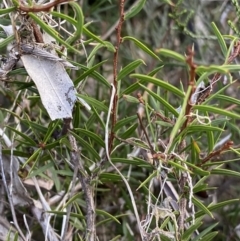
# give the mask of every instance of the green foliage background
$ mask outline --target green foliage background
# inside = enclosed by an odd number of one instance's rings
[[[109,109],[111,105],[112,84],[114,77],[114,54],[117,41],[117,26],[119,22],[119,1],[101,1],[71,2],[44,14],[52,15],[55,20],[66,20],[62,25],[63,29],[55,28],[59,35],[54,34],[51,27],[42,20],[42,13],[28,13],[29,17],[46,32],[55,38],[57,45],[64,47],[68,50],[67,57],[73,64],[80,67],[78,71],[68,71],[81,98],[92,107],[90,111],[78,101],[73,110],[72,129],[70,133],[77,141],[80,157],[79,161],[84,168],[80,170],[91,188],[95,209],[96,240],[142,240],[141,231],[146,240],[240,240],[236,228],[239,224],[239,188],[237,184],[240,176],[239,163],[239,103],[238,82],[240,68],[237,55],[231,63],[227,62],[239,40],[234,23],[238,23],[239,12],[237,2],[205,1],[170,1],[166,0],[138,1],[124,1],[125,17],[121,32],[122,42],[118,50],[117,89],[118,100],[115,110]],[[28,77],[23,67],[17,67],[9,73],[9,80],[1,85],[1,127],[12,142],[13,146],[8,146],[2,141],[2,155],[12,155],[22,159],[18,174],[22,182],[34,176],[45,182],[42,191],[51,208],[53,215],[50,223],[59,236],[63,227],[64,214],[70,212],[70,219],[68,228],[69,240],[91,240],[88,235],[92,232],[87,221],[86,202],[85,191],[77,179],[76,189],[72,190],[74,167],[71,154],[72,148],[68,135],[60,135],[64,125],[63,120],[51,121],[42,105],[36,87]],[[192,95],[191,76],[191,66],[186,60],[193,48],[196,76],[193,86],[197,87],[202,81],[206,85],[217,75],[221,76],[206,99],[199,104],[193,104],[188,112]],[[26,214],[33,240],[44,240],[41,227],[27,207],[15,208],[18,223],[24,234],[27,233],[22,214]],[[0,24],[7,25],[10,21],[8,11],[16,15],[19,6],[18,1],[9,1],[9,8],[0,10]],[[0,52],[7,55],[7,46],[14,39],[1,32]],[[25,184],[26,188],[32,199],[39,200],[39,196],[34,186]],[[12,213],[7,204],[1,212],[8,220],[12,221]],[[108,114],[116,110],[116,125],[111,121],[107,126]],[[114,137],[110,153],[106,153],[112,129]],[[62,199],[53,201],[61,193]],[[45,188],[48,182],[52,188]]]

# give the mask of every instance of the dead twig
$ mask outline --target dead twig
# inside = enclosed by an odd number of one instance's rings
[[[3,163],[2,149],[2,145],[0,143],[0,162],[1,174],[3,182],[8,199],[10,206],[11,211],[13,219],[13,222],[22,239],[26,241],[26,239],[20,227],[19,227],[15,211],[13,202],[12,195],[9,189],[5,174]],[[12,180],[10,180],[10,187],[12,184]]]
[[[79,179],[85,196],[86,206],[86,221],[87,225],[86,230],[86,240],[93,241],[97,240],[96,239],[95,217],[95,212],[94,195],[93,190],[91,186],[91,177],[86,173],[83,165],[81,161],[79,150],[75,137],[72,134],[70,130],[68,135],[71,146],[72,149],[70,154],[71,156],[71,163],[73,164],[74,168],[73,184],[72,185],[70,199],[74,193],[76,182],[77,176]],[[69,205],[67,213],[67,218],[66,223],[68,223],[70,215],[71,205]],[[62,240],[66,240],[68,239],[64,239]],[[67,230],[66,228],[65,231]]]
[[[137,113],[138,118],[141,128],[144,133],[145,136],[150,150],[152,155],[154,155],[156,153],[151,143],[145,128],[142,122],[141,115],[140,117],[139,113]]]
[[[200,166],[201,166],[212,159],[214,157],[221,155],[222,153],[223,152],[228,150],[232,147],[233,143],[230,139],[229,141],[228,141],[218,150],[212,152],[207,156],[203,159],[201,161]]]
[[[27,12],[25,13],[32,12],[49,12],[51,9],[52,8],[62,3],[66,3],[71,1],[73,0],[55,0],[57,1],[50,2],[44,5],[35,5],[31,7],[23,5],[19,2],[18,9],[19,10],[23,12]]]
[[[197,67],[193,60],[194,56],[194,49],[189,47],[188,50],[188,54],[186,58],[186,62],[189,66],[190,69],[189,74],[190,75],[188,85],[191,86],[191,92],[188,99],[186,108],[185,113],[185,114],[187,118],[183,125],[181,129],[181,131],[185,129],[191,120],[192,118],[190,114],[192,109],[193,104],[192,101],[192,97],[195,92],[196,88],[195,81],[195,71]]]
[[[114,58],[113,63],[113,84],[116,90],[113,102],[112,113],[112,122],[111,131],[109,139],[109,150],[111,154],[112,148],[114,137],[114,129],[116,122],[117,115],[118,97],[118,83],[117,79],[118,67],[118,61],[119,49],[122,42],[121,32],[123,23],[124,21],[124,4],[125,0],[121,0],[120,3],[120,17],[118,25],[116,28],[117,42],[115,48]]]
[[[218,81],[221,77],[221,74],[217,73],[216,73],[210,81],[209,85],[204,92],[200,95],[199,96],[197,100],[196,104],[200,104],[204,102],[209,96],[211,93],[213,89],[213,88]],[[226,64],[230,64],[234,59],[240,55],[240,41],[237,41],[231,54],[228,59],[227,58]]]

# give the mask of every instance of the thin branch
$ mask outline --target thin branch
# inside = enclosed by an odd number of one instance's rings
[[[211,93],[213,89],[213,88],[218,81],[221,77],[221,74],[217,73],[216,73],[210,81],[210,85],[206,88],[206,91],[205,91],[198,97],[197,104],[201,104],[202,103],[208,98]],[[240,41],[237,41],[237,42],[234,47],[233,51],[229,57],[228,58],[226,62],[226,64],[229,64],[236,58],[240,55]]]
[[[124,21],[124,4],[125,0],[120,0],[120,17],[118,25],[116,28],[117,42],[115,48],[114,58],[113,63],[113,83],[114,87],[116,90],[114,97],[112,110],[112,122],[111,131],[109,139],[109,149],[110,153],[111,153],[114,137],[114,129],[116,122],[117,113],[118,101],[118,83],[117,79],[118,67],[118,61],[119,49],[122,42],[121,32],[123,23]]]
[[[137,114],[141,128],[143,131],[145,136],[148,143],[148,145],[152,155],[156,154],[155,153],[154,149],[150,141],[147,133],[145,128],[143,124],[140,116],[138,112]]]
[[[75,168],[74,168],[73,172],[72,185],[71,184],[69,199],[73,197],[77,179],[78,171],[79,170],[78,167],[77,160],[76,162],[75,158],[72,158],[71,162],[74,162],[72,163]],[[72,207],[72,202],[67,206],[67,210],[66,212],[67,214],[65,218],[65,222],[63,224],[63,228],[62,226],[63,231],[62,236],[62,241],[67,240],[66,238],[67,232],[69,225],[70,214]],[[77,152],[77,148],[76,141],[72,135],[70,134],[68,134],[69,140],[72,145],[72,149],[74,144],[74,149],[75,147]],[[71,151],[71,158],[72,156],[73,155]],[[74,165],[76,164],[77,166]]]
[[[186,63],[188,64],[190,69],[189,73],[190,77],[189,80],[188,85],[192,87],[191,90],[191,92],[188,99],[186,108],[185,113],[185,114],[187,118],[183,125],[181,129],[181,131],[185,129],[191,120],[192,118],[190,114],[192,109],[193,104],[191,100],[192,100],[192,97],[195,92],[196,88],[195,83],[195,73],[196,67],[197,67],[193,60],[194,56],[194,52],[193,48],[188,47],[188,54],[186,58]]]
[[[19,10],[27,13],[28,12],[49,12],[51,9],[52,8],[62,3],[66,3],[71,1],[73,0],[55,0],[57,1],[46,3],[48,4],[42,5],[36,5],[31,7],[23,5],[21,5],[20,1],[19,4],[18,8]]]
[[[188,50],[188,54],[186,58],[186,62],[188,65],[190,70],[189,71],[189,79],[188,84],[191,88],[191,92],[188,98],[186,107],[185,112],[186,120],[183,125],[180,132],[182,132],[188,125],[193,119],[191,116],[191,112],[192,108],[195,103],[192,102],[192,98],[196,91],[195,78],[197,65],[194,62],[194,49],[189,47]],[[179,226],[179,229],[180,233],[183,233],[185,225],[186,209],[187,202],[185,190],[185,185],[186,187],[187,183],[191,191],[192,189],[192,183],[191,178],[188,172],[186,171],[182,171],[180,175],[179,186],[180,191],[179,210],[180,213],[178,222]],[[180,142],[178,148],[180,152],[186,148],[186,141],[185,139]],[[189,194],[189,206],[191,206],[192,200],[192,190]],[[186,156],[184,151],[181,155],[182,160],[185,160]],[[184,166],[184,163],[181,164]],[[185,167],[187,168],[186,164]]]
[[[32,20],[31,25],[33,29],[33,32],[35,39],[37,43],[44,43],[43,38],[43,36],[39,28],[35,22],[33,21]]]
[[[87,212],[86,219],[87,224],[86,233],[86,240],[91,241],[95,241],[96,239],[96,235],[95,216],[95,212],[94,195],[93,190],[91,186],[91,178],[86,172],[82,163],[80,156],[79,149],[75,138],[70,131],[68,136],[72,149],[72,150],[70,154],[72,159],[71,161],[78,173],[77,174],[78,177],[82,186],[83,191],[85,196],[86,206],[86,214]],[[75,187],[75,185],[72,186],[72,191],[74,191]]]
[[[222,153],[223,152],[228,150],[232,147],[233,143],[230,139],[229,141],[228,141],[218,150],[211,152],[208,156],[201,160],[201,162],[200,166],[201,166],[210,160],[214,157],[221,155]]]
[[[13,222],[20,235],[23,239],[23,240],[27,240],[26,239],[23,233],[18,224],[18,223],[15,212],[12,196],[8,187],[8,186],[5,174],[3,163],[2,149],[2,145],[0,143],[0,165],[2,177],[3,182],[7,195],[9,202],[12,215],[13,219]],[[11,183],[10,185],[12,185]],[[12,180],[11,181],[12,183]]]
[[[105,135],[105,140],[106,156],[108,161],[111,165],[121,177],[125,184],[128,190],[129,196],[130,196],[134,212],[137,222],[138,227],[140,232],[141,238],[143,240],[144,240],[145,234],[141,224],[138,211],[134,197],[130,186],[127,180],[126,179],[119,170],[112,162],[110,157],[109,142],[109,137],[108,139],[109,134],[108,130],[110,117],[112,107],[113,107],[114,102],[114,98],[116,90],[113,84],[112,85],[112,92],[110,102],[109,109],[106,122]]]

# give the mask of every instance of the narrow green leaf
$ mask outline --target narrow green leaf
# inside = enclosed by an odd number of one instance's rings
[[[116,241],[121,240],[121,235],[118,235],[116,236],[109,241]]]
[[[163,68],[163,64],[162,66],[156,68],[150,72],[149,71],[148,76],[154,76]]]
[[[205,241],[205,239],[203,237],[215,227],[219,224],[217,223],[215,223],[211,225],[205,229],[192,240],[193,241],[204,240]]]
[[[144,166],[150,167],[152,168],[151,164],[139,158],[128,159],[124,158],[113,158],[110,160],[114,163],[121,163],[129,165],[139,166],[143,166],[146,167]]]
[[[225,58],[227,54],[228,49],[227,51],[227,48],[226,43],[225,43],[224,39],[219,30],[215,24],[215,23],[212,22],[211,24],[213,31],[216,36],[222,52]]]
[[[183,92],[176,87],[164,81],[150,76],[139,74],[131,74],[130,77],[139,79],[140,81],[140,83],[149,83],[149,82],[161,87],[175,94],[180,97],[184,97],[185,96]]]
[[[202,225],[202,222],[199,221],[189,227],[183,234],[181,237],[182,241],[183,239],[184,241],[189,240],[189,239],[193,233],[194,232]]]
[[[149,102],[145,102],[145,115],[147,119],[148,127],[150,130],[150,136],[154,137],[156,133],[155,124],[153,127],[152,119],[151,121],[152,117],[151,115],[150,117],[151,113],[149,113],[153,111],[152,110],[148,103]]]
[[[227,116],[232,118],[236,118],[240,119],[240,115],[237,114],[229,111],[226,111],[226,110],[211,106],[203,105],[197,105],[193,106],[194,111],[195,110],[204,111],[211,112],[217,114],[224,115],[222,116]]]
[[[27,158],[29,157],[29,153],[26,153],[26,151],[21,151],[13,150],[13,155],[15,156]],[[12,154],[11,150],[12,151],[11,149],[4,149],[3,148],[2,153],[7,155],[11,155]]]
[[[0,42],[0,49],[4,48],[5,47],[11,42],[13,41],[15,37],[13,36],[15,35],[12,35],[8,37]]]
[[[123,95],[122,98],[128,102],[132,103],[139,104],[139,100],[137,98],[130,95]]]
[[[92,111],[93,111],[92,115],[88,118],[86,124],[85,123],[86,129],[89,129],[93,127],[94,125],[99,123],[101,127],[101,128],[105,129],[105,124],[104,122],[98,113],[98,111],[93,107],[92,106]]]
[[[96,116],[100,124],[104,131],[106,127],[105,128],[105,123],[102,117],[100,116],[94,106],[92,109]]]
[[[211,212],[224,207],[235,203],[239,203],[240,199],[231,199],[233,200],[229,200],[215,204],[211,204],[207,207],[210,212],[211,210]],[[202,210],[200,211],[199,211],[195,214],[195,218],[197,218],[202,216],[206,213]],[[188,217],[186,221],[188,222],[193,219],[191,218],[193,217]],[[204,178],[206,178],[205,176]]]
[[[19,240],[18,236],[19,238],[18,232],[15,232],[14,238],[13,241],[18,241]]]
[[[92,74],[96,69],[103,65],[106,61],[107,60],[103,61],[97,64],[90,68],[74,80],[74,85],[77,86],[80,82],[80,81],[84,79],[88,76]]]
[[[139,13],[141,11],[145,4],[146,0],[139,0],[137,1],[136,1],[132,7],[125,13],[124,20],[127,20],[133,17]]]
[[[193,189],[193,193],[196,193],[208,190],[211,189],[209,190],[216,189],[216,188],[209,187],[208,184],[204,184],[206,183],[203,184],[195,185]]]
[[[214,160],[213,160],[210,162],[204,163],[206,164],[201,165],[201,167],[206,168],[210,167],[208,166],[213,166],[220,165],[218,166],[225,164],[232,163],[230,162],[235,162],[239,161],[239,158],[235,158],[237,159],[232,159],[224,161],[225,160],[218,160],[220,161]],[[238,154],[233,148],[229,148],[238,155],[240,155],[239,151]]]
[[[32,146],[35,147],[36,146],[36,142],[26,135],[24,133],[20,132],[16,129],[11,127],[12,126],[7,126],[7,128],[14,132],[18,135],[20,136],[27,142]]]
[[[43,143],[47,143],[47,142],[52,135],[52,134],[54,131],[58,126],[60,122],[60,120],[58,120],[50,123],[46,134],[44,138]]]
[[[52,37],[58,41],[58,42],[62,44],[70,50],[73,50],[71,51],[79,53],[81,54],[78,50],[73,47],[65,41],[61,39],[58,35],[59,34],[48,25],[44,22],[38,17],[34,13],[30,12],[28,14],[42,29]]]
[[[218,95],[214,98],[222,100],[235,104],[240,105],[240,100],[226,95],[222,95],[220,94]]]
[[[38,175],[43,173],[47,170],[49,170],[52,166],[53,168],[54,163],[52,162],[51,162],[47,164],[39,168],[39,167],[31,172],[28,176],[28,178],[31,178]]]
[[[125,132],[124,130],[124,134],[123,132],[120,136],[122,139],[126,139],[127,138],[132,137],[133,131],[134,133],[137,128],[139,124],[137,123],[135,123],[129,127]]]
[[[156,176],[158,175],[158,171],[155,171],[147,177],[139,186],[136,190],[138,190],[142,187],[144,186],[151,180]]]
[[[145,92],[146,90],[154,99],[158,101],[168,110],[176,117],[178,117],[179,114],[174,107],[161,97],[149,89],[145,86],[141,84],[139,84],[144,90],[145,88]]]
[[[237,37],[235,37],[231,36],[234,38],[230,38],[231,40],[231,42],[228,48],[227,55],[223,57],[225,57],[225,63],[227,64],[229,58],[232,53],[232,51],[234,47],[234,46],[237,42],[238,40],[239,42],[239,38]],[[225,35],[224,38],[226,38]]]
[[[201,168],[197,167],[197,166],[189,162],[187,162],[185,163],[193,169],[192,171],[195,175],[196,174],[203,176],[209,176],[210,174],[210,172],[208,171],[206,171]]]
[[[59,174],[59,175],[72,177],[73,176],[73,172],[69,170],[59,170],[55,172],[57,173],[55,174]]]
[[[30,162],[35,161],[35,158],[36,160],[41,153],[42,149],[40,148],[36,150],[26,161],[23,165],[22,168],[23,168],[30,163]]]
[[[236,202],[239,203],[240,199],[231,199],[233,200],[229,200],[221,202],[220,202],[216,204],[211,203],[208,207],[209,210],[211,211],[215,211],[215,210],[223,207],[226,206],[233,204]]]
[[[189,86],[186,94],[182,105],[181,108],[179,115],[175,124],[170,134],[169,144],[168,145],[166,151],[165,149],[165,153],[169,153],[171,151],[175,144],[175,139],[177,135],[178,132],[182,126],[186,119],[185,114],[185,112],[189,97],[190,96],[192,87],[190,86]],[[178,137],[180,137],[179,135]]]
[[[96,227],[98,227],[105,224],[106,223],[110,222],[111,221],[113,220],[111,218],[107,218],[107,219],[102,220],[96,224]],[[122,214],[118,215],[115,215],[115,218],[120,218],[128,216],[128,214]],[[122,236],[120,235],[117,236],[109,241],[114,241],[116,237],[117,238],[118,236],[118,238]],[[120,240],[118,239],[116,239],[116,241]]]
[[[42,125],[39,124],[35,122],[29,121],[28,119],[24,119],[20,121],[22,122],[22,123],[26,125],[26,126],[31,128],[32,131],[37,133],[38,132],[45,135],[47,131],[47,128]]]
[[[103,147],[105,147],[105,144],[102,138],[99,137],[99,136],[92,132],[88,130],[80,128],[76,128],[73,130],[78,131],[79,131],[82,136],[84,136],[84,135],[88,137],[94,141],[98,144]]]
[[[15,6],[13,7],[6,8],[4,9],[0,9],[0,15],[6,14],[11,12],[16,11],[17,7]]]
[[[189,125],[191,126],[187,127],[187,133],[192,132],[206,132],[219,131],[221,132],[225,130],[214,126],[206,125]]]
[[[103,84],[109,88],[110,88],[110,85],[108,81],[100,74],[97,71],[93,70],[93,71],[87,67],[78,63],[74,62],[70,62],[72,63],[76,66],[78,66],[83,70],[87,72],[88,71],[89,71],[88,74],[96,80]],[[104,62],[101,62],[91,68],[94,68],[96,66],[98,67],[99,66]],[[80,78],[79,83],[81,79],[81,77],[78,77]],[[78,80],[76,83],[78,84]]]
[[[77,21],[73,18],[68,15],[61,13],[62,12],[51,11],[51,15],[57,18],[59,18],[63,19],[67,21],[73,25],[77,28]]]
[[[51,12],[51,13],[53,16],[67,20],[68,22],[72,24],[76,27],[77,27],[78,23],[76,20],[67,15],[54,11]],[[84,25],[82,29],[83,33],[87,35],[89,37],[100,43],[104,44],[104,41],[102,40],[91,32],[91,31],[88,30],[85,25]]]
[[[168,165],[169,163],[172,167],[176,167],[177,170],[180,170],[185,171],[191,174],[193,174],[191,173],[193,172],[188,169],[184,167],[184,166],[177,162],[173,161],[168,161]]]
[[[104,181],[108,180],[109,181],[115,182],[122,181],[121,175],[120,177],[118,174],[110,173],[102,173],[99,175],[99,179],[101,180],[105,179]]]
[[[64,137],[60,139],[59,138],[59,142],[58,146],[59,144],[62,148],[63,146],[69,149],[70,151],[72,148],[72,147],[70,143],[68,138],[65,137],[67,136]],[[46,144],[46,148],[50,145],[49,143],[47,146]]]
[[[186,63],[186,59],[185,56],[182,55],[174,51],[167,49],[161,48],[155,51],[158,53],[166,57],[172,58],[176,60],[181,62]]]
[[[153,167],[151,163],[147,161],[137,157],[132,157],[133,159],[134,160],[139,162],[139,166],[150,167],[152,170],[153,168]],[[145,148],[147,144],[143,142],[143,143],[140,142],[139,146],[141,146],[141,148]]]
[[[229,64],[225,64],[227,65],[223,64],[225,65],[219,66],[230,72],[231,70],[231,72],[238,71],[240,70],[240,65],[238,64],[233,65]]]
[[[70,212],[70,216],[73,217],[80,219],[85,219],[85,216],[81,215],[82,214],[74,213]],[[51,213],[62,216],[65,215],[67,215],[67,212],[59,211],[48,211],[46,212]],[[74,195],[77,197],[79,197],[79,195]]]
[[[81,94],[75,94],[79,97],[86,101],[90,106],[94,106],[96,108],[101,111],[108,112],[108,107],[101,102],[91,97]]]
[[[194,197],[192,197],[193,204],[195,205],[206,214],[210,216],[212,218],[214,218],[213,215],[209,209],[200,201]]]
[[[70,2],[69,4],[71,5],[75,12],[77,24],[76,26],[75,24],[76,30],[73,36],[69,37],[66,41],[69,45],[71,45],[76,41],[81,38],[83,27],[84,21],[84,17],[82,11],[82,10],[79,4],[75,2]]]
[[[140,82],[137,82],[133,84],[126,88],[121,94],[121,97],[123,95],[127,95],[135,91],[139,88],[139,84],[138,83]]]
[[[69,199],[68,200],[62,208],[63,211],[69,204],[70,204],[74,202],[76,202],[74,201],[78,199],[82,196],[80,195],[82,194],[78,193],[76,194]]]
[[[208,72],[212,73],[217,72],[223,74],[229,74],[229,70],[225,68],[225,65],[220,66],[218,65],[212,65],[208,66],[199,66],[196,68],[196,72],[201,72],[199,73]]]
[[[97,44],[93,49],[90,54],[89,53],[88,60],[86,61],[90,61],[91,58],[96,55],[97,52],[100,48],[105,47],[109,50],[109,51],[114,52],[116,51],[114,47],[110,42],[106,41],[105,40],[103,44],[101,43]]]
[[[69,132],[76,138],[80,145],[81,146],[85,148],[89,153],[89,155],[92,154],[95,158],[95,159],[99,161],[100,160],[100,156],[99,155],[96,151],[89,143],[84,140],[78,135],[72,131]]]
[[[136,121],[137,117],[136,115],[132,115],[134,116],[127,117],[121,120],[117,121],[116,125],[114,126],[114,130],[115,132],[124,126],[125,126],[135,121]]]
[[[199,186],[207,184],[205,182],[207,178],[206,176],[202,177],[194,186],[194,188],[199,188]]]
[[[200,69],[196,69],[197,76],[198,74],[199,76],[199,77],[196,83],[196,86],[198,86],[201,82],[205,82],[209,77],[211,75],[216,73],[216,71],[212,71],[204,72],[203,73],[198,70],[202,70]]]
[[[83,25],[83,30],[84,34],[85,34],[96,41],[100,43],[104,44],[104,41],[100,39],[100,38],[95,35],[84,26]]]
[[[200,240],[209,241],[213,240],[214,236],[215,238],[216,236],[219,232],[217,231],[213,231],[215,232],[212,232],[204,236],[202,236],[204,237]]]
[[[146,65],[144,61],[140,59],[136,60],[132,62],[123,68],[119,73],[117,77],[117,80],[120,80],[127,76],[139,66],[142,64]]]
[[[215,143],[216,143],[213,132],[207,132],[207,137],[208,143],[207,141],[208,145],[208,153],[212,152],[214,148]],[[220,131],[219,134],[221,133]]]
[[[123,41],[128,40],[133,41],[135,44],[137,46],[145,52],[154,58],[158,60],[160,60],[160,58],[151,50],[145,45],[141,42],[135,38],[130,36],[125,36],[124,38],[123,36]]]
[[[102,215],[112,219],[114,221],[120,224],[121,224],[119,220],[114,217],[114,216],[103,210],[98,209],[94,210],[96,211],[97,215]]]
[[[240,172],[235,171],[226,169],[216,168],[211,170],[211,174],[216,175],[230,176],[233,177],[240,177]]]

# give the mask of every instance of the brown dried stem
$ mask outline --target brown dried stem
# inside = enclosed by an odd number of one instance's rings
[[[19,2],[19,4],[18,8],[20,11],[28,13],[29,12],[41,12],[41,11],[45,12],[49,12],[51,9],[52,8],[62,3],[66,3],[72,1],[70,0],[55,0],[57,1],[46,3],[48,4],[42,5],[35,5],[31,7],[23,5]]]
[[[124,4],[125,0],[120,0],[120,17],[119,22],[116,28],[117,42],[115,48],[114,58],[113,63],[113,84],[115,88],[116,92],[116,93],[113,100],[112,117],[111,115],[112,122],[111,131],[109,139],[109,153],[111,153],[114,137],[114,129],[116,122],[117,111],[118,101],[118,83],[117,79],[118,67],[118,61],[119,49],[122,42],[121,32],[123,23],[124,21]]]
[[[188,54],[186,58],[186,62],[190,68],[189,73],[189,78],[188,85],[191,86],[191,92],[189,96],[187,101],[187,105],[185,111],[186,120],[183,125],[181,129],[182,132],[188,125],[192,120],[191,114],[192,106],[193,108],[192,97],[196,90],[195,79],[196,71],[196,67],[197,67],[193,60],[194,58],[194,52],[193,48],[188,47]],[[181,172],[179,183],[180,192],[179,209],[180,214],[178,222],[179,224],[179,229],[182,234],[184,230],[184,224],[186,213],[186,208],[187,202],[185,190],[185,186],[187,185],[187,181],[188,177],[186,172]],[[186,141],[184,140],[183,139],[179,145],[179,150],[180,152],[186,148]],[[183,151],[181,155],[183,160],[185,159],[185,154]]]
[[[93,241],[97,240],[96,239],[95,216],[94,196],[91,184],[91,176],[85,172],[85,169],[82,163],[79,150],[76,139],[75,138],[72,134],[70,130],[70,120],[72,119],[65,119],[64,122],[65,127],[64,127],[68,133],[68,136],[70,144],[72,149],[70,153],[71,159],[71,163],[74,169],[73,178],[72,184],[70,192],[69,199],[73,197],[75,190],[77,178],[79,179],[82,187],[85,198],[86,204],[86,221],[87,225],[86,230],[86,240]],[[68,225],[70,216],[70,214],[72,207],[72,203],[70,203],[67,208],[66,226],[64,228],[63,239],[61,240],[66,241],[68,240],[66,233],[67,234]]]
[[[203,103],[208,96],[209,96],[212,91],[213,88],[219,79],[220,79],[221,75],[222,74],[216,73],[210,81],[210,85],[205,92],[202,93],[199,97],[197,101],[197,104],[199,104]],[[235,45],[232,54],[231,54],[226,62],[228,64],[230,64],[234,59],[240,55],[240,41],[238,41]]]
[[[153,147],[149,139],[148,135],[144,126],[142,122],[141,115],[140,117],[139,113],[137,113],[138,118],[141,128],[143,131],[149,146],[149,148],[151,152],[152,155],[155,154],[154,148]]]
[[[44,43],[43,38],[43,36],[39,28],[35,22],[33,21],[32,20],[31,25],[33,29],[33,32],[35,39],[37,43]]]
[[[189,100],[188,98],[185,114],[187,118],[184,124],[183,125],[181,130],[184,130],[187,126],[191,120],[191,116],[190,115],[193,104],[191,102],[192,97],[196,90],[195,81],[195,76],[196,64],[194,64],[193,60],[194,56],[194,52],[192,48],[189,47],[188,50],[188,56],[186,58],[186,62],[189,66],[190,70],[189,75],[190,75],[189,82],[189,86],[191,86],[192,87],[191,92],[190,96],[189,94]]]
[[[227,142],[218,150],[211,152],[208,156],[201,160],[201,162],[200,166],[201,166],[212,159],[214,157],[218,156],[222,154],[222,152],[229,150],[233,144],[234,143],[230,140]]]

